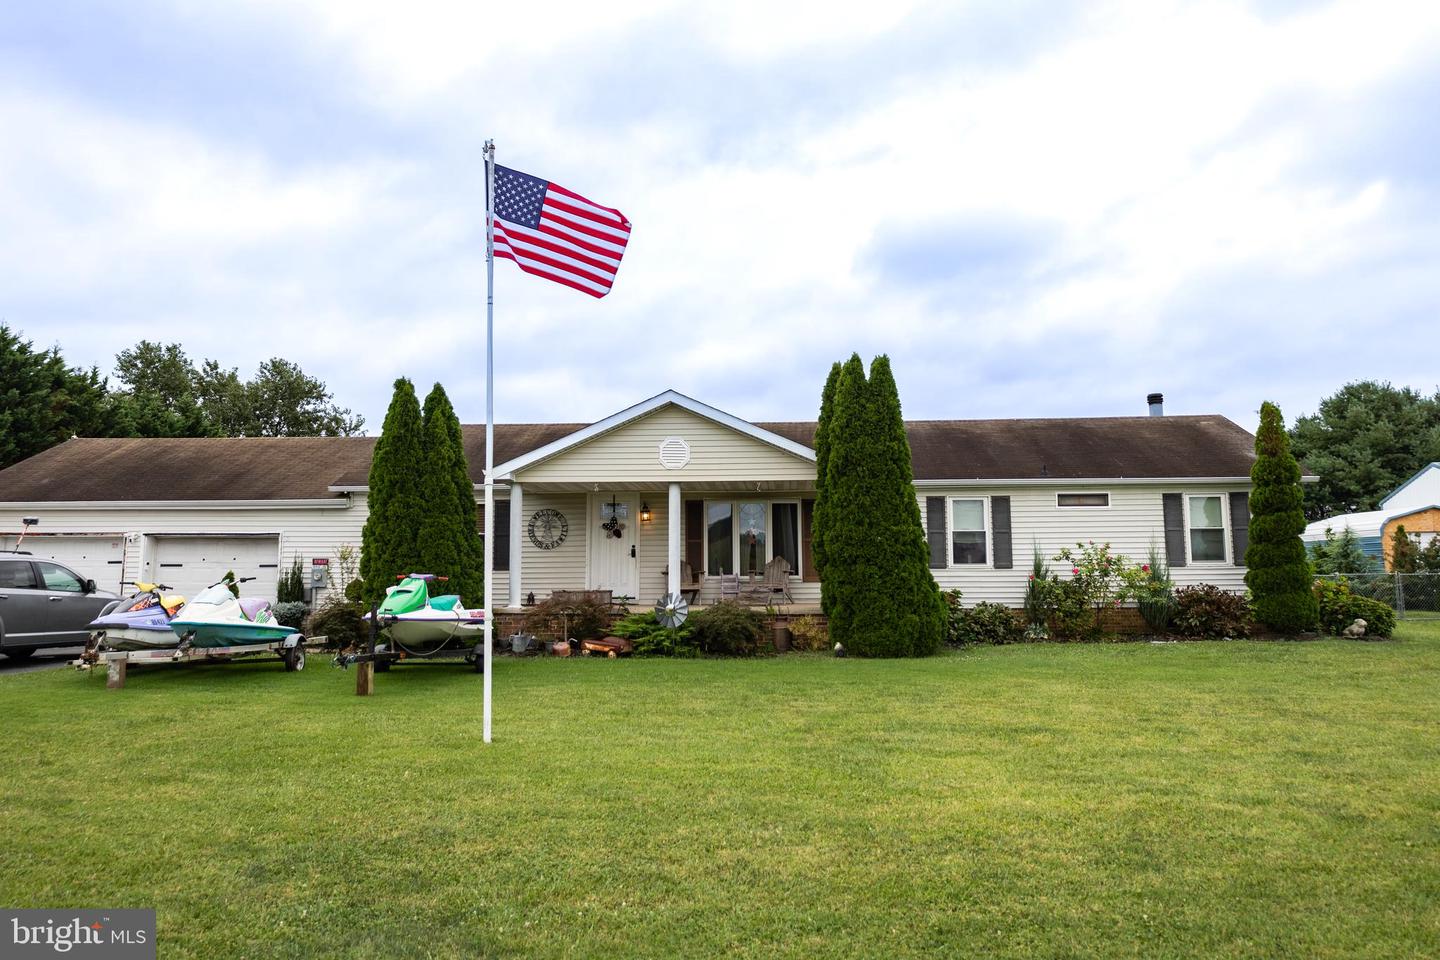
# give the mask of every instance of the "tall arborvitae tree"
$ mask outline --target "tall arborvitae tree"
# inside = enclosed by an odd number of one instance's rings
[[[842,365],[837,361],[832,366],[823,389],[818,423],[815,435],[816,469],[816,496],[812,516],[810,549],[815,569],[821,580],[822,588],[822,609],[829,610],[826,602],[827,592],[825,585],[826,556],[825,552],[829,500],[826,490],[827,473],[830,456],[830,428],[833,412],[836,389],[842,373]]]
[[[1292,633],[1315,629],[1319,612],[1312,588],[1313,573],[1301,535],[1306,526],[1300,466],[1291,452],[1280,409],[1269,401],[1262,405],[1256,441],[1257,458],[1251,472],[1249,545],[1244,558],[1247,569],[1245,580],[1251,591],[1256,619],[1273,630]]]
[[[879,444],[877,449],[874,480],[881,509],[875,520],[873,535],[881,577],[879,591],[889,600],[890,609],[886,616],[893,622],[894,640],[883,655],[926,656],[935,653],[942,646],[947,612],[943,598],[929,568],[929,552],[914,483],[912,458],[897,388],[887,355],[874,358],[870,367],[869,389]]]
[[[420,529],[426,515],[427,493],[424,484],[424,453],[421,409],[411,382],[405,378],[395,380],[395,388],[373,456],[368,482],[368,517],[363,529],[360,571],[366,602],[377,602],[383,598],[385,587],[395,584],[397,576],[416,571],[423,559],[419,547]]]
[[[442,386],[437,383],[425,400],[423,418],[427,504],[428,514],[421,528],[420,547],[427,571],[450,577],[445,592],[459,594],[467,606],[479,606],[483,601],[483,550],[476,523],[476,502],[464,449],[460,423]]]
[[[872,500],[873,485],[867,482],[875,466],[873,417],[864,367],[858,355],[851,355],[838,378],[829,425],[825,484],[828,524],[825,533],[824,608],[828,616],[831,637],[859,656],[874,652],[875,634],[884,630],[884,624],[876,615],[878,603],[884,603],[873,588],[878,576],[871,524],[879,505]]]

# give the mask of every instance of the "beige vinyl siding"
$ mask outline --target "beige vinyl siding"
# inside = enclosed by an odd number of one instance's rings
[[[928,496],[946,498],[946,568],[931,570],[941,589],[960,589],[967,606],[984,600],[1019,607],[1023,601],[1035,544],[1048,560],[1062,548],[1091,540],[1111,543],[1112,551],[1140,564],[1146,562],[1152,544],[1163,559],[1165,544],[1162,499],[1164,493],[1224,495],[1247,487],[1198,482],[1188,486],[1099,486],[953,487],[926,486],[917,490],[923,517]],[[953,565],[948,508],[953,498],[985,498],[988,560],[985,565]],[[1233,565],[1227,503],[1226,560],[1222,563],[1197,563],[1171,569],[1176,585],[1210,583],[1235,592],[1244,591],[1244,568]],[[993,528],[989,498],[998,495],[1011,497],[1013,569],[994,569]],[[1072,508],[1056,506],[1056,492],[1109,492],[1109,508]],[[1071,570],[1062,563],[1051,561],[1052,572],[1068,579]]]
[[[813,486],[815,467],[813,461],[790,453],[680,408],[671,405],[518,472],[517,479],[523,483],[546,482],[566,483],[681,482],[769,481]],[[680,469],[667,469],[659,463],[659,444],[672,435],[684,439],[690,445],[691,461]]]
[[[543,600],[556,590],[584,589],[586,585],[587,564],[588,508],[587,497],[582,494],[559,494],[534,491],[526,488],[523,497],[523,515],[521,519],[522,555],[521,587],[525,594],[533,592],[538,600]],[[564,542],[552,550],[541,550],[530,541],[528,534],[529,518],[546,507],[556,509],[565,516],[569,528]],[[510,575],[504,571],[496,571],[494,594],[497,607],[508,605]]]
[[[641,607],[652,604],[667,593],[668,583],[665,571],[668,566],[668,503],[664,497],[643,496],[637,500],[637,506],[648,503],[654,516],[650,523],[641,523],[637,539],[639,562],[639,581],[637,602]]]

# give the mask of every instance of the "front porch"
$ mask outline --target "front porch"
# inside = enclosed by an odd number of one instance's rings
[[[728,597],[763,610],[775,605],[817,611],[820,595],[809,544],[815,485],[814,452],[807,446],[670,391],[496,467],[497,504],[495,537],[491,538],[494,607],[519,613],[561,590],[607,590],[631,609],[650,606],[667,594],[683,593],[693,603],[706,606]],[[766,567],[782,588],[773,592],[760,586]],[[775,569],[786,564],[791,573],[782,579]]]
[[[520,613],[562,591],[608,591],[614,603],[632,610],[652,606],[666,594],[682,593],[693,606],[706,606],[728,599],[759,610],[772,609],[796,616],[819,612],[820,589],[810,554],[810,524],[813,507],[813,485],[784,490],[761,481],[700,490],[673,482],[658,490],[638,484],[594,484],[585,492],[514,480],[498,503],[497,520],[505,525],[497,534],[493,591],[498,610]]]

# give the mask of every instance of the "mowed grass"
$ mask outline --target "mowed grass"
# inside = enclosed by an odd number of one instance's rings
[[[0,758],[0,903],[11,906],[156,906],[162,957],[788,956],[1436,957],[1440,948],[1440,624],[1405,624],[1394,642],[1221,643],[987,647],[920,662],[868,662],[807,655],[747,661],[498,661],[494,745],[480,743],[481,679],[459,667],[408,667],[378,676],[375,697],[354,697],[354,676],[315,656],[304,673],[287,676],[275,662],[134,671],[124,692],[69,670],[0,677],[6,748]]]

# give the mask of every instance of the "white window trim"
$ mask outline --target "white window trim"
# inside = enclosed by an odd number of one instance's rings
[[[1073,510],[1096,511],[1113,509],[1113,497],[1110,491],[1061,490],[1056,492],[1055,509],[1068,511]],[[1060,497],[1065,495],[1084,496],[1105,495],[1106,502],[1104,506],[1089,505],[1066,505],[1059,502]]]
[[[1230,564],[1232,550],[1230,532],[1231,528],[1228,498],[1225,492],[1187,491],[1183,495],[1185,530],[1185,550],[1187,562],[1191,566],[1214,567],[1226,566]],[[1191,497],[1214,497],[1220,500],[1221,510],[1222,558],[1218,560],[1196,560],[1193,556],[1191,532],[1193,528],[1191,521]],[[1207,527],[1197,529],[1216,529]]]
[[[709,546],[709,505],[714,504],[728,504],[731,509],[732,531],[731,572],[725,576],[735,575],[739,565],[740,545],[738,533],[739,504],[744,503],[764,504],[765,509],[766,533],[766,564],[774,559],[773,508],[774,504],[793,504],[796,509],[796,549],[798,566],[790,572],[793,577],[800,578],[803,574],[805,558],[803,539],[803,505],[798,498],[771,498],[741,496],[736,498],[703,499],[703,552],[705,567],[700,573],[701,577],[720,576],[708,574]]]
[[[947,495],[945,508],[946,568],[959,570],[976,569],[993,569],[994,556],[993,539],[993,521],[991,507],[991,495],[979,496]],[[982,505],[982,514],[985,526],[984,532],[985,536],[986,558],[985,563],[958,563],[954,561],[954,541],[953,506],[955,501],[980,501]]]

